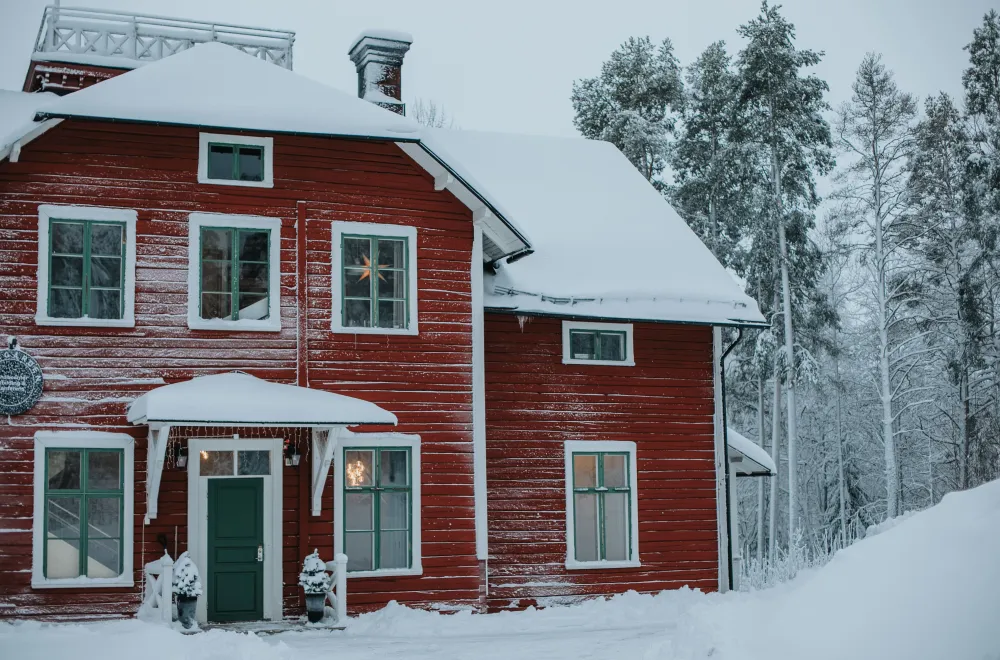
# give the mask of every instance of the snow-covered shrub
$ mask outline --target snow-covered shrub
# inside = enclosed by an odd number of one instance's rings
[[[820,549],[811,554],[800,531],[793,536],[788,552],[778,550],[773,562],[764,557],[760,562],[751,556],[747,556],[743,563],[743,568],[739,588],[744,591],[751,591],[768,588],[792,579],[802,570],[821,566],[827,563],[833,555],[835,551]]]
[[[179,596],[192,597],[199,597],[202,593],[202,587],[198,570],[186,551],[180,555],[174,566],[173,585],[173,592]]]
[[[300,575],[299,584],[303,587],[305,594],[324,594],[328,592],[330,587],[330,577],[327,573],[325,564],[320,558],[318,554],[318,550],[314,550],[314,552],[306,557],[303,564],[303,569]]]

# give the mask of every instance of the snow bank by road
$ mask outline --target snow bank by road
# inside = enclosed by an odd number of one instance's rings
[[[971,491],[949,495],[939,505],[837,554],[828,565],[773,589],[753,593],[703,594],[687,589],[650,596],[627,594],[606,602],[590,601],[577,606],[483,616],[464,613],[448,616],[395,606],[358,618],[346,632],[308,631],[264,637],[217,631],[190,636],[135,621],[61,626],[32,623],[0,626],[0,658],[31,660],[70,656],[107,660],[183,658],[187,660],[303,660],[320,657],[366,660],[532,659],[573,660],[612,658],[651,660],[846,660],[1000,660],[1000,480]]]

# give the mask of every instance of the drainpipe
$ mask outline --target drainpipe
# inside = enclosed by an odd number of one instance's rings
[[[728,441],[728,431],[727,402],[725,386],[725,359],[735,347],[739,344],[743,337],[743,328],[739,326],[737,338],[724,350],[720,360],[720,381],[722,405],[722,424],[725,472],[726,522],[727,526],[728,582],[729,591],[733,589],[734,582],[733,571],[732,518],[732,513],[730,497],[730,488],[731,472]]]

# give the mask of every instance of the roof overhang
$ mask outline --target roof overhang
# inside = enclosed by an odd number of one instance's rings
[[[127,416],[129,423],[155,426],[261,426],[326,428],[365,425],[396,425],[397,419],[395,415],[370,402],[325,391],[268,381],[241,372],[233,372],[200,377],[156,388],[139,397],[129,405]]]
[[[759,477],[776,475],[776,467],[770,455],[761,447],[730,427],[727,430],[727,439],[729,450],[729,457],[732,473],[739,477]]]

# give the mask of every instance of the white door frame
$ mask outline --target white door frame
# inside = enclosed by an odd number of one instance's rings
[[[282,499],[283,439],[247,439],[236,437],[218,438],[193,438],[188,440],[188,548],[190,555],[203,577],[203,586],[207,593],[207,552],[208,480],[216,478],[262,478],[264,482],[263,539],[264,545],[263,616],[264,620],[281,620],[282,613]],[[249,477],[211,477],[201,478],[199,452],[203,450],[240,450],[270,450],[270,475]],[[203,623],[207,621],[207,598],[201,597],[197,605],[197,620]]]

